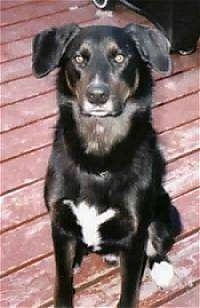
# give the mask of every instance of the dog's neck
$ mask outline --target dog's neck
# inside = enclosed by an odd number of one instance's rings
[[[74,112],[74,117],[78,134],[83,144],[84,149],[86,154],[90,154],[94,155],[103,156],[109,154],[114,146],[120,143],[128,134],[130,130],[133,115],[136,111],[136,104],[132,103],[127,105],[124,112],[120,115],[116,117],[106,117],[102,118],[98,117],[88,117],[81,115],[80,111],[75,105]]]
[[[120,171],[121,168],[127,168],[127,171],[134,157],[134,153],[145,139],[151,129],[150,110],[147,109],[143,112],[132,114],[131,109],[129,112],[129,117],[123,113],[123,118],[113,118],[112,121],[105,118],[103,122],[98,119],[94,122],[88,123],[85,118],[79,118],[78,124],[73,118],[72,116],[73,112],[68,107],[66,111],[60,114],[65,114],[65,117],[59,119],[58,124],[60,129],[56,130],[61,134],[55,139],[64,141],[62,141],[66,151],[66,154],[73,164],[86,172],[96,174],[100,174],[105,171],[116,172]],[[97,144],[90,144],[90,137]],[[84,135],[83,130],[80,135],[80,129],[87,130]],[[93,126],[95,126],[96,131],[92,131]],[[112,131],[116,132],[114,136]],[[77,125],[81,126],[77,129]]]

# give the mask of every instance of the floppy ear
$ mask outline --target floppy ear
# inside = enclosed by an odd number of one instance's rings
[[[33,41],[32,62],[33,73],[36,77],[40,78],[45,76],[58,66],[61,59],[68,45],[75,36],[81,29],[75,24],[70,24],[57,28],[52,28],[48,30],[43,31],[36,35]]]
[[[169,49],[170,47],[169,42],[165,36],[161,32],[142,25],[131,24],[125,27],[125,31],[129,34],[136,44],[136,47],[142,59],[150,65],[153,69],[163,73],[170,73],[171,69],[171,60],[169,54]]]

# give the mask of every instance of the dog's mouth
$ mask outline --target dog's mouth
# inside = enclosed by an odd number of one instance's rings
[[[110,117],[115,117],[122,113],[118,111],[109,111],[109,112],[103,109],[95,109],[88,112],[89,111],[81,111],[81,114],[87,117],[97,117],[101,118]]]
[[[100,106],[86,102],[83,105],[80,109],[80,111],[83,116],[90,117],[104,118],[107,117],[115,117],[121,114],[122,113],[122,109],[121,104],[115,102],[115,103],[109,101],[102,106]]]

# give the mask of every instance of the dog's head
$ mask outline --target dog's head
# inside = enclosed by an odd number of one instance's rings
[[[159,32],[143,26],[133,24],[122,28],[107,26],[93,26],[84,28],[80,28],[76,25],[72,24],[57,28],[52,29],[39,33],[35,38],[33,44],[33,71],[37,77],[42,77],[46,75],[55,68],[61,66],[65,76],[66,82],[66,86],[74,98],[82,115],[99,117],[116,116],[122,113],[128,99],[134,96],[140,81],[140,76],[138,68],[139,63],[144,62],[156,70],[167,73],[170,69],[170,60],[168,52],[168,43],[166,38]]]

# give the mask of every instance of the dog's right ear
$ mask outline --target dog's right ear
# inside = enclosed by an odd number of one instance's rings
[[[152,29],[148,27],[137,24],[130,24],[125,27],[125,32],[127,32],[136,44],[136,47],[142,59],[147,63],[155,70],[161,73],[171,73],[171,60],[169,54],[169,49],[170,45],[168,39],[158,30]]]
[[[34,75],[38,78],[44,77],[45,76],[58,66],[61,59],[67,47],[71,41],[76,35],[80,30],[79,26],[75,24],[70,24],[58,28],[54,28],[40,32],[41,33],[37,34],[33,41],[32,62],[32,67]]]

